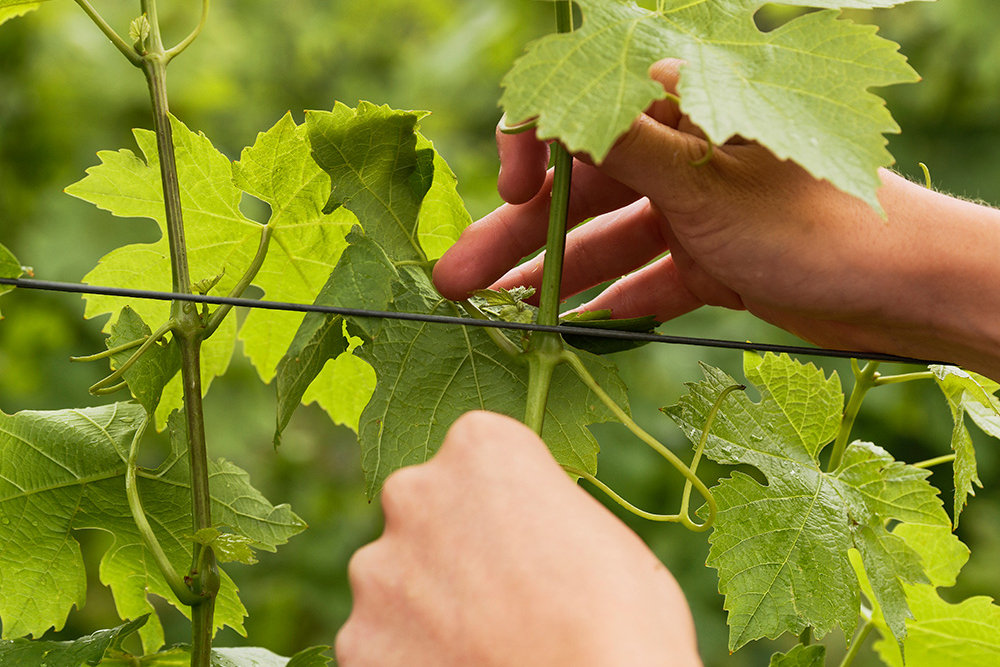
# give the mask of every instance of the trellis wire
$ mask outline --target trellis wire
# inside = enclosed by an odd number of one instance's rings
[[[0,284],[34,290],[168,301],[184,301],[213,305],[226,305],[257,309],[411,321],[439,324],[484,327],[526,331],[545,331],[574,336],[587,336],[638,342],[663,343],[688,346],[743,350],[848,359],[857,359],[895,363],[923,365],[942,364],[946,362],[913,358],[881,353],[823,348],[692,337],[565,325],[549,326],[527,323],[484,320],[453,316],[361,309],[265,300],[241,297],[229,297],[89,285],[32,279],[14,278],[0,278]]]

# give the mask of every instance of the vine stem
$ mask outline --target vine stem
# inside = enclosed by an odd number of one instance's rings
[[[188,264],[180,190],[166,84],[166,68],[170,58],[163,47],[155,0],[141,0],[141,5],[150,25],[146,54],[142,57],[142,69],[146,77],[150,94],[160,167],[173,286],[174,292],[190,294],[192,290]],[[192,501],[193,533],[212,526],[208,468],[207,446],[205,437],[201,379],[200,348],[204,336],[203,323],[195,305],[190,302],[173,301],[171,307],[171,319],[174,323],[174,334],[180,347],[184,410],[186,418]],[[192,591],[201,601],[192,610],[192,636],[191,667],[210,667],[212,642],[214,633],[214,611],[215,597],[219,589],[219,577],[211,547],[194,543],[190,582]]]
[[[558,325],[563,260],[572,175],[573,157],[557,142],[552,148],[554,174],[550,200],[548,229],[538,316],[538,324],[553,326]],[[531,349],[526,353],[529,366],[529,375],[524,423],[540,435],[543,428],[549,390],[554,370],[562,361],[563,344],[559,335],[552,332],[536,332],[531,338]],[[566,0],[559,0],[555,5],[557,30],[560,34],[573,31],[572,4]]]
[[[836,470],[842,461],[848,443],[849,437],[864,397],[871,388],[876,386],[878,362],[869,362],[863,369],[859,369],[856,360],[852,360],[852,368],[855,379],[855,384],[844,412],[828,466],[829,471]]]

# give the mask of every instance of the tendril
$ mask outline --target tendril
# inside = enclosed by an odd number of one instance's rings
[[[701,479],[675,454],[637,424],[599,385],[576,354],[564,349],[559,358],[560,362],[568,365],[584,383],[615,416],[618,420],[636,436],[670,463],[704,499],[708,510],[708,515],[703,523],[699,524],[692,521],[686,512],[670,519],[664,518],[656,519],[662,521],[677,521],[690,530],[697,532],[705,531],[711,526],[717,513],[717,505],[713,495]],[[632,506],[613,493],[611,497],[628,510]],[[640,511],[636,513],[640,516],[651,514]],[[597,486],[603,490],[602,485]]]
[[[115,371],[89,388],[90,394],[101,395],[113,393],[125,387],[127,382],[121,381],[124,375],[141,356],[173,329],[174,323],[172,319],[165,323],[154,333],[142,339],[136,351]],[[116,351],[127,350],[135,346],[136,340],[132,342],[109,350],[107,354],[112,354]],[[100,352],[100,355],[91,355],[95,359],[109,355]],[[92,360],[90,358],[77,358],[82,361]]]

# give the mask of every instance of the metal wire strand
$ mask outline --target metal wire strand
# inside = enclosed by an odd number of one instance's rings
[[[475,319],[463,317],[361,309],[254,299],[154,291],[18,278],[0,278],[0,284],[34,290],[168,301],[178,300],[213,305],[223,305],[280,311],[329,314],[350,317],[360,317],[414,321],[448,325],[456,325],[528,331],[542,331],[579,336],[588,336],[629,341],[741,350],[834,358],[855,359],[921,365],[943,364],[947,362],[913,358],[872,352],[774,344],[660,334],[574,326],[547,326],[538,324]]]

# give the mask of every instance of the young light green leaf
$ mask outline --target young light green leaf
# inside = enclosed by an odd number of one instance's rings
[[[220,277],[212,293],[229,294],[257,256],[265,230],[269,235],[268,251],[254,282],[270,299],[311,303],[346,245],[343,238],[354,218],[347,210],[326,216],[321,210],[329,191],[329,178],[313,163],[304,130],[286,116],[256,141],[235,164],[216,150],[204,135],[194,133],[176,119],[172,119],[191,276],[196,281]],[[89,169],[87,178],[67,188],[67,192],[122,217],[151,218],[165,231],[162,192],[155,139],[151,131],[135,130],[135,138],[146,160],[126,151],[99,153],[103,164]],[[84,279],[86,283],[169,291],[172,278],[166,237],[154,243],[129,245],[110,252]],[[284,350],[293,338],[302,316],[267,310],[250,313],[243,329],[244,349],[265,381],[269,381]],[[206,391],[214,377],[226,371],[236,340],[235,318],[229,318],[202,348],[203,385]],[[90,296],[85,314],[88,318],[112,312],[129,303],[143,319],[154,326],[169,316],[169,304],[151,301],[129,301],[113,297]],[[271,207],[271,216],[266,227],[244,216],[239,207],[245,191]],[[166,389],[156,420],[162,426],[169,412],[181,405],[178,379]]]
[[[939,667],[943,665],[961,665],[965,667],[994,667],[1000,663],[1000,609],[990,597],[980,596],[969,598],[957,604],[952,604],[942,600],[934,587],[929,585],[906,585],[906,592],[913,618],[907,621],[907,635],[904,643],[905,667]],[[875,649],[889,667],[904,667],[904,662],[897,644],[884,638],[875,644]]]
[[[442,442],[446,430],[461,414],[474,409],[486,409],[519,418],[523,416],[527,384],[527,368],[507,355],[480,328],[448,327],[412,321],[384,320],[375,336],[361,347],[358,354],[375,369],[378,380],[374,395],[361,417],[360,435],[367,493],[374,496],[392,470],[427,460]],[[549,398],[543,438],[559,462],[588,471],[595,471],[598,445],[585,425],[614,419],[601,402],[564,366],[555,372]],[[458,308],[438,295],[424,272],[415,266],[399,267],[401,278],[391,307],[402,312],[441,312],[458,316]],[[581,357],[604,390],[627,410],[626,389],[609,362],[582,352]]]
[[[132,394],[151,416],[155,413],[164,388],[180,369],[181,362],[179,348],[172,339],[165,344],[155,343],[138,358],[123,375]],[[136,312],[129,306],[124,306],[112,327],[106,343],[110,349],[148,338],[153,333]],[[138,351],[139,347],[133,347],[127,350],[112,355],[112,369],[116,370],[129,360]]]
[[[5,637],[39,636],[51,627],[61,628],[71,607],[84,605],[86,578],[79,546],[69,535],[75,530],[95,529],[110,533],[115,541],[100,561],[100,581],[111,587],[119,615],[130,620],[155,611],[147,597],[150,593],[164,598],[185,612],[190,611],[176,600],[146,549],[130,513],[124,486],[125,463],[132,443],[144,430],[146,415],[144,408],[135,403],[121,403],[98,408],[0,415],[0,613]],[[175,423],[177,435],[172,438],[173,452],[156,470],[138,470],[138,485],[145,511],[167,556],[182,571],[191,559],[189,470],[184,462],[184,429]],[[246,473],[226,461],[211,462],[209,471],[215,521],[253,539],[264,550],[272,550],[305,526],[286,506],[274,507],[249,485]],[[229,625],[241,631],[244,612],[231,579],[225,573],[216,607],[216,623]],[[163,644],[163,630],[155,615],[138,631],[147,650],[154,650]]]
[[[973,597],[956,604],[947,603],[939,597],[936,588],[953,586],[959,572],[969,557],[969,551],[947,527],[916,526],[902,523],[892,531],[920,554],[930,580],[930,584],[904,585],[909,607],[914,617],[906,621],[907,635],[901,648],[887,628],[880,606],[875,601],[871,620],[883,637],[874,646],[884,662],[891,667],[904,667],[903,654],[906,667],[936,667],[947,664],[958,664],[980,667],[994,666],[1000,658],[1000,643],[997,639],[997,631],[1000,626],[1000,609],[987,597]],[[855,561],[861,587],[866,596],[871,595],[871,585],[859,562]]]
[[[107,664],[102,662],[109,652],[119,647],[122,641],[135,632],[146,623],[148,617],[143,616],[112,629],[98,631],[90,635],[71,641],[43,641],[20,639],[0,641],[0,667],[32,667],[36,666],[55,667],[80,667],[84,665]]]
[[[583,25],[571,34],[551,35],[532,44],[506,77],[501,103],[513,123],[536,117],[539,137],[560,139],[571,151],[584,151],[599,161],[651,102],[665,96],[662,87],[647,76],[648,67],[665,56],[685,60],[678,89],[682,110],[718,145],[737,135],[763,143],[779,157],[792,159],[817,176],[879,208],[875,192],[881,183],[875,170],[892,162],[882,134],[899,130],[880,98],[868,92],[870,87],[917,81],[917,75],[897,52],[897,44],[876,37],[874,28],[838,19],[836,10],[807,13],[770,32],[762,33],[752,19],[763,0],[659,0],[655,10],[640,7],[630,0],[576,0],[583,13]],[[888,6],[905,0],[806,0],[784,3],[827,8]]]
[[[0,277],[5,278],[18,278],[22,275],[23,270],[20,264],[10,251],[0,243]],[[0,285],[0,296],[10,291],[15,288],[8,285]],[[0,315],[1,320],[3,315]]]
[[[457,190],[457,178],[443,157],[435,151],[433,162],[433,175],[431,184],[422,200],[418,216],[418,239],[428,260],[438,260],[450,246],[457,241],[460,234],[472,221],[462,199]],[[416,148],[418,152],[433,148],[433,144],[418,132]]]
[[[193,538],[196,543],[212,547],[218,561],[222,563],[235,562],[249,565],[256,564],[258,561],[254,553],[255,543],[247,537],[238,534],[223,532],[215,528],[205,528],[196,532]]]
[[[45,0],[0,0],[0,25],[10,19],[22,16],[40,7]]]
[[[731,651],[754,639],[798,632],[811,625],[819,637],[838,625],[849,635],[857,623],[860,603],[856,578],[848,554],[856,548],[873,583],[874,594],[886,614],[888,625],[897,640],[903,639],[908,612],[902,585],[927,580],[917,552],[885,527],[889,521],[944,527],[951,525],[934,488],[925,481],[929,472],[894,461],[887,452],[869,443],[852,442],[837,470],[823,472],[817,457],[837,433],[843,401],[836,376],[825,378],[820,370],[784,356],[746,354],[745,374],[762,393],[758,404],[739,392],[722,404],[709,435],[704,454],[722,463],[753,465],[766,476],[767,486],[738,471],[713,489],[720,509],[712,536],[708,564],[718,570],[729,616]],[[705,368],[706,381],[690,385],[690,393],[675,406],[663,409],[695,443],[700,439],[708,411],[719,393],[736,381],[717,369]]]
[[[786,653],[777,653],[772,656],[769,663],[769,667],[822,667],[825,665],[826,653],[826,647],[821,644],[808,645],[810,646],[798,645]]]
[[[276,379],[278,405],[275,444],[279,444],[281,434],[309,387],[321,373],[328,362],[352,350],[360,341],[352,347],[345,329],[345,322],[340,316],[310,313],[304,319],[285,356],[279,364]],[[317,305],[386,310],[392,297],[392,285],[398,278],[397,271],[380,247],[365,236],[358,227],[347,236],[349,245],[315,301]],[[320,387],[350,387],[337,405],[323,405],[335,422],[351,425],[357,430],[357,422],[363,407],[370,397],[375,382],[349,382],[347,377],[333,377],[322,383]],[[370,319],[356,318],[355,327],[371,336],[377,325]],[[350,371],[345,360],[342,371]]]
[[[254,145],[244,150],[239,161],[233,165],[233,179],[238,188],[269,205],[272,214],[266,225],[271,229],[270,250],[253,284],[263,289],[266,299],[299,303],[313,302],[346,246],[345,236],[356,220],[348,210],[339,210],[327,215],[322,210],[330,191],[330,180],[312,158],[305,125],[297,125],[287,113],[274,127],[258,136]],[[268,310],[252,310],[239,333],[244,349],[266,383],[273,378],[277,366],[304,316]]]
[[[996,438],[1000,438],[1000,401],[994,395],[1000,384],[982,376],[953,366],[930,366],[938,385],[948,402],[954,422],[951,445],[956,457],[953,463],[955,492],[954,503],[954,523],[956,527],[969,495],[975,495],[973,484],[982,488],[982,483],[978,477],[976,455],[971,436],[965,424],[965,415],[969,414],[981,429]]]

